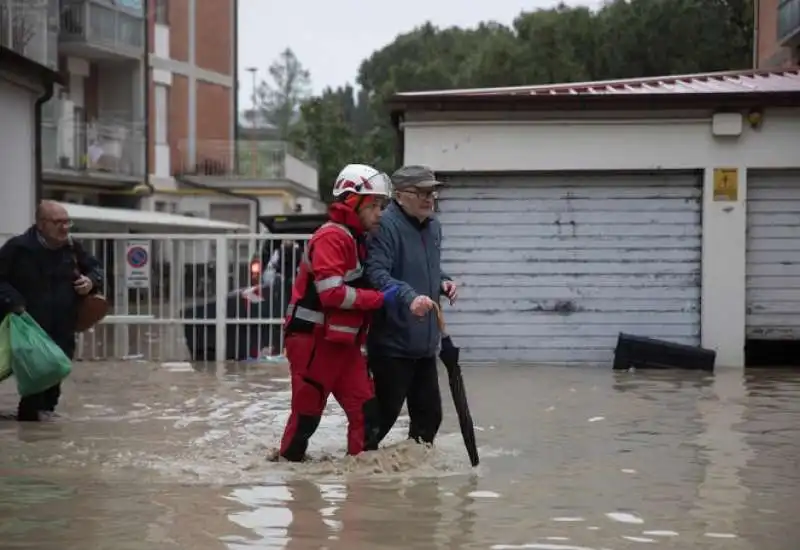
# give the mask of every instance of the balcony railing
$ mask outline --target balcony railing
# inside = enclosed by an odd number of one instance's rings
[[[41,64],[54,69],[57,67],[57,43],[58,21],[57,12],[47,9],[52,7],[47,0],[0,0],[0,45],[10,49]]]
[[[138,179],[144,176],[145,152],[146,142],[143,122],[139,123],[123,120],[109,115],[87,123],[68,116],[55,117],[43,115],[43,169],[48,171],[79,172],[129,179]]]
[[[800,0],[780,0],[778,6],[778,23],[777,36],[779,43],[784,46],[788,46],[800,41]]]
[[[60,22],[60,40],[65,53],[72,53],[94,59],[115,56],[139,58],[144,54],[145,32],[145,18],[141,8],[137,9],[129,2],[125,4],[108,0],[63,0]]]
[[[315,194],[318,190],[317,169],[300,151],[285,142],[255,141],[241,140],[237,142],[222,140],[200,140],[196,142],[194,160],[192,160],[188,142],[184,140],[178,146],[179,162],[174,172],[186,175],[214,177],[221,181],[262,180],[288,180],[304,187]]]

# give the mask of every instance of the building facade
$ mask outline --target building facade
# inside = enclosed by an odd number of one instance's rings
[[[36,186],[39,170],[37,154],[40,141],[37,122],[42,113],[42,106],[52,94],[59,77],[55,69],[57,62],[54,45],[56,38],[51,22],[54,15],[46,1],[30,0],[0,0],[0,122],[0,163],[3,173],[0,189],[3,199],[0,203],[0,243],[26,229],[33,223],[36,198]]]
[[[756,68],[786,68],[800,65],[800,0],[754,0],[755,14],[754,59]]]
[[[461,358],[468,363],[611,364],[619,332],[716,350],[719,367],[797,363],[800,323],[797,290],[800,286],[800,234],[796,229],[800,205],[800,161],[795,140],[800,131],[800,70],[731,72],[595,83],[399,94],[394,101],[395,122],[403,130],[403,163],[430,165],[445,182],[437,206],[443,229],[442,268],[462,286],[456,306],[445,305],[449,333],[462,345]]]
[[[291,173],[288,155],[270,157],[270,171],[240,173],[238,151],[245,146],[237,138],[236,72],[237,60],[237,0],[0,0],[27,5],[35,3],[48,12],[47,47],[40,48],[66,80],[45,106],[42,123],[42,156],[45,198],[98,206],[136,208],[220,219],[255,226],[255,216],[263,210],[290,211],[296,200],[288,188],[306,173]]]
[[[235,0],[154,0],[154,10],[150,34],[150,96],[151,100],[150,121],[150,169],[153,185],[161,191],[176,187],[173,175],[193,172],[202,161],[208,149],[224,149],[233,145],[235,133],[236,4]]]
[[[316,168],[291,153],[286,144],[246,138],[239,135],[236,85],[238,4],[236,0],[153,0],[148,57],[150,69],[149,167],[154,193],[145,202],[145,208],[244,224],[258,230],[257,215],[289,212],[297,203],[318,197]]]
[[[113,2],[98,0],[47,0],[50,13],[49,25],[52,30],[52,55],[64,83],[56,88],[53,98],[45,104],[41,120],[43,185],[42,194],[45,198],[97,204],[135,206],[136,202],[129,190],[145,181],[146,103],[144,94],[147,72],[145,55],[146,43],[146,16],[143,0],[124,0]]]

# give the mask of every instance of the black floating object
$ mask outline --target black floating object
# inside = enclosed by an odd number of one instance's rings
[[[652,369],[679,369],[696,370],[713,372],[715,367],[716,352],[696,346],[684,345],[657,339],[620,333],[618,338],[613,365],[613,370],[623,370],[631,368]]]
[[[445,366],[447,371],[450,389],[458,419],[461,432],[472,467],[478,466],[480,462],[476,440],[474,426],[469,407],[464,382],[459,363],[459,349],[453,343],[451,337],[445,335],[441,341],[440,358]]]

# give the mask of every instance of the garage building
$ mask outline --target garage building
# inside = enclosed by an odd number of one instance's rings
[[[22,232],[33,224],[38,182],[41,178],[41,171],[39,122],[42,106],[52,95],[54,84],[61,82],[60,76],[54,71],[32,59],[4,46],[0,46],[0,168],[2,175],[0,186],[3,199],[0,203],[0,245],[12,236]]]
[[[437,205],[444,232],[442,265],[462,286],[459,303],[446,311],[449,331],[460,343],[466,363],[508,362],[542,364],[610,364],[619,331],[716,349],[720,366],[744,366],[746,349],[767,342],[800,339],[800,144],[800,71],[733,72],[594,83],[398,94],[393,101],[393,118],[402,135],[403,163],[431,165],[446,183]]]

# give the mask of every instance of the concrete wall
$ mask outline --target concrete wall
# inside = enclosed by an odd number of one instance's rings
[[[739,137],[715,137],[712,133],[712,113],[648,114],[649,118],[620,113],[592,114],[592,120],[569,113],[548,113],[548,120],[522,120],[509,114],[496,121],[469,121],[467,116],[450,115],[463,120],[434,121],[411,115],[405,125],[405,164],[428,164],[440,172],[492,172],[535,171],[700,169],[704,171],[702,275],[702,344],[717,351],[719,366],[743,367],[744,361],[745,325],[745,273],[747,169],[800,168],[797,139],[800,134],[800,110],[766,110],[761,127],[753,129],[746,124]],[[738,199],[733,202],[713,201],[713,171],[715,167],[738,168]]]
[[[0,181],[0,193],[4,200],[0,201],[0,243],[5,242],[9,237],[22,232],[33,224],[35,207],[34,114],[36,96],[33,91],[19,86],[8,81],[0,74],[0,147],[0,166],[2,170]]]
[[[190,212],[199,217],[209,218],[210,204],[244,204],[254,206],[253,201],[228,197],[221,195],[214,195],[212,196],[193,196],[171,197],[171,200],[177,203],[177,213],[182,214]],[[283,197],[263,197],[259,198],[261,214],[280,214],[286,212]],[[253,215],[256,214],[253,207]]]

